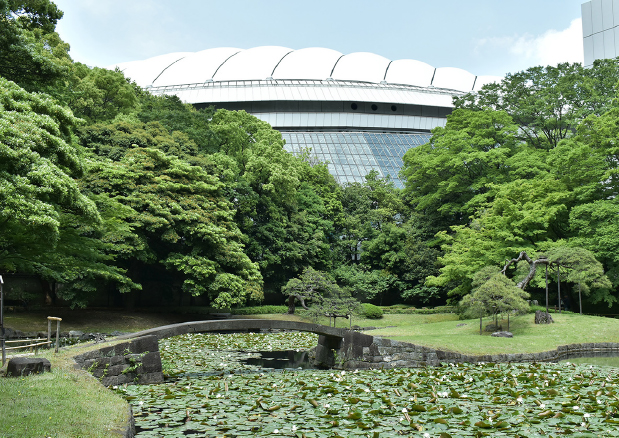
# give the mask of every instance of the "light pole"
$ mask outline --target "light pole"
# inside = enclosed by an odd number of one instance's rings
[[[3,309],[4,305],[3,286],[4,282],[2,277],[0,274],[0,339],[2,354],[2,365],[3,367],[6,361],[5,338],[5,330],[3,322]]]

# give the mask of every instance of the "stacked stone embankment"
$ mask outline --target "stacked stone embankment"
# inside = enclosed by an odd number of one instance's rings
[[[374,337],[371,345],[363,347],[361,356],[352,357],[343,363],[343,367],[349,369],[412,367],[437,366],[443,363],[506,363],[529,362],[555,362],[580,357],[605,356],[619,356],[619,343],[585,343],[560,346],[555,350],[535,353],[502,354],[484,355],[469,355],[382,338]]]
[[[106,386],[114,386],[134,383],[141,384],[162,383],[163,379],[162,367],[157,337],[152,335],[137,338],[111,346],[104,347],[73,357],[80,368],[87,370],[97,378]]]

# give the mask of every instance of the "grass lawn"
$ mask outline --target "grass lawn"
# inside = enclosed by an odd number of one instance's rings
[[[521,315],[510,318],[510,331],[514,334],[514,338],[493,338],[486,332],[479,336],[479,319],[461,320],[454,314],[386,314],[380,319],[365,319],[357,317],[353,319],[352,323],[361,327],[374,327],[378,329],[365,331],[366,334],[373,335],[435,348],[469,354],[531,353],[551,350],[566,344],[597,342],[619,342],[619,319],[589,316],[566,312],[560,313],[551,313],[555,323],[550,325],[534,324],[534,314]],[[300,321],[308,321],[296,315],[259,315],[265,319],[288,319],[295,318]],[[336,326],[346,328],[349,324],[348,320],[339,318]],[[486,317],[483,321],[484,327],[492,321]],[[507,330],[507,319],[499,322]],[[318,322],[328,324],[327,318]]]
[[[510,330],[513,334],[514,338],[495,338],[484,332],[482,336],[479,335],[479,319],[465,320],[438,321],[426,324],[419,324],[410,319],[410,315],[386,315],[393,317],[402,317],[397,327],[374,330],[366,333],[376,336],[388,337],[392,339],[453,351],[470,354],[528,353],[552,350],[561,345],[594,342],[619,342],[619,320],[563,312],[551,314],[556,323],[548,325],[535,324],[533,313],[510,318]],[[508,328],[505,320],[500,322],[504,329]],[[484,319],[483,327],[492,321]],[[459,327],[460,324],[467,324]]]
[[[46,357],[52,363],[52,372],[19,378],[7,377],[0,377],[0,435],[4,438],[42,437],[67,438],[91,438],[120,437],[124,435],[128,417],[128,404],[123,398],[103,387],[95,378],[85,371],[74,369],[73,356],[80,353],[72,349],[53,354],[53,350],[40,353],[36,357]]]

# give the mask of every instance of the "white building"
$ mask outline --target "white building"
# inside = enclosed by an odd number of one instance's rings
[[[592,0],[581,5],[583,33],[584,57],[584,66],[591,66],[594,60],[601,59],[609,59],[619,56],[619,0]]]
[[[431,129],[446,124],[446,117],[452,110],[452,96],[480,89],[482,85],[501,79],[496,77],[478,76],[457,68],[436,68],[416,60],[390,60],[372,53],[353,53],[345,55],[337,51],[323,48],[308,48],[299,50],[268,46],[244,50],[235,48],[217,48],[194,53],[174,53],[116,65],[130,78],[153,94],[175,94],[182,100],[198,107],[212,106],[233,110],[244,110],[267,122],[282,133],[288,150],[294,154],[310,147],[316,159],[328,162],[330,171],[340,183],[363,181],[363,177],[374,168],[382,176],[390,176],[397,186],[403,187],[398,175],[404,154],[409,148],[428,142]]]

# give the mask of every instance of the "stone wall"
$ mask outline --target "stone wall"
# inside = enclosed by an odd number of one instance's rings
[[[88,371],[101,381],[104,386],[115,386],[123,384],[147,384],[163,382],[162,367],[157,337],[151,335],[133,339],[129,341],[91,351],[74,357],[76,362],[79,367]]]
[[[476,363],[480,362],[495,363],[528,362],[554,362],[579,357],[603,356],[607,355],[619,356],[619,343],[588,343],[559,346],[556,350],[536,353],[483,355],[466,355],[383,338],[374,337],[371,344],[367,346],[363,346],[361,354],[352,354],[348,352],[341,364],[342,368],[351,369],[414,367],[435,366],[445,363]]]

